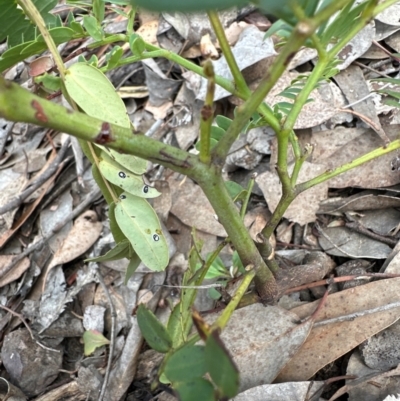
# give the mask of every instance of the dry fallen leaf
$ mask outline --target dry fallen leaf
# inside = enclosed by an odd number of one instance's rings
[[[315,221],[315,213],[318,211],[320,202],[327,198],[328,183],[324,182],[298,195],[283,215],[289,220],[296,222],[302,225]],[[263,193],[271,212],[273,213],[282,195],[282,187],[278,175],[274,172],[266,172],[259,175],[256,181]],[[306,161],[303,165],[298,178],[298,183],[304,182],[324,172],[324,165],[310,163]]]
[[[240,372],[240,391],[264,384],[270,384],[279,372],[293,356],[308,336],[313,323],[311,319],[301,324],[291,312],[276,306],[265,307],[260,304],[253,305],[237,310],[233,314],[227,326],[222,333],[221,337],[232,356]]]
[[[351,350],[370,337],[394,323],[400,318],[400,306],[391,309],[368,314],[345,321],[331,323],[313,328],[308,338],[299,351],[279,375],[275,381],[279,382],[307,380],[323,367]],[[400,278],[378,281],[339,292],[329,296],[325,306],[317,317],[316,324],[322,320],[334,318],[383,306],[398,301],[398,295],[400,291]],[[318,305],[319,301],[297,307],[291,310],[303,319],[310,315]]]
[[[87,251],[96,241],[100,235],[103,227],[102,222],[99,222],[96,214],[93,210],[88,210],[79,216],[76,220],[70,232],[60,247],[55,254],[45,274],[43,285],[44,288],[48,274],[53,267],[64,264],[75,259]]]
[[[223,237],[227,235],[222,225],[216,220],[214,211],[208,200],[199,186],[189,179],[187,179],[183,182],[177,180],[175,175],[168,180],[170,186],[172,198],[172,204],[171,213],[177,217],[185,224],[189,226],[208,233]]]
[[[30,266],[30,262],[29,258],[25,257],[10,271],[1,277],[0,282],[0,288],[18,279]],[[10,264],[15,256],[16,255],[0,255],[0,266],[6,266]]]

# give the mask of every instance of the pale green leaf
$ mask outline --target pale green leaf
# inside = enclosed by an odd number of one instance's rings
[[[146,266],[152,270],[161,271],[165,269],[168,264],[169,256],[168,247],[157,216],[154,210],[145,199],[124,192],[120,196],[114,211],[116,220],[121,230],[131,243],[135,251]]]

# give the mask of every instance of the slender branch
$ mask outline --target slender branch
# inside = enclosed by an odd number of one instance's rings
[[[293,31],[287,43],[265,75],[258,87],[247,101],[237,109],[237,115],[224,136],[215,147],[213,151],[213,161],[218,165],[222,165],[233,143],[252,115],[264,100],[266,96],[281,76],[292,58],[305,41],[314,31],[316,27],[313,22],[300,22]]]
[[[251,93],[243,76],[237,64],[236,59],[233,53],[229,44],[223,27],[221,23],[217,11],[208,11],[208,17],[210,21],[217,38],[223,54],[231,72],[233,76],[236,88],[241,92],[247,96],[249,96]]]
[[[296,195],[312,187],[328,180],[363,164],[376,158],[384,155],[400,148],[400,140],[395,140],[390,143],[385,147],[381,147],[374,150],[352,161],[334,169],[326,172],[310,180],[297,185],[295,189]]]
[[[218,328],[222,330],[225,328],[228,323],[231,316],[239,304],[242,299],[255,275],[255,272],[252,266],[247,266],[246,269],[249,267],[252,269],[245,274],[244,274],[242,282],[229,303],[223,311],[221,315],[217,320],[212,326],[211,330]]]

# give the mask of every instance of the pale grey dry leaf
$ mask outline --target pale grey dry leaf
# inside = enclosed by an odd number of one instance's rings
[[[131,384],[136,372],[138,362],[138,358],[142,348],[143,338],[138,325],[136,317],[130,316],[130,323],[131,325],[122,351],[119,358],[115,362],[111,371],[109,381],[106,392],[106,399],[110,401],[119,401],[124,395]],[[132,281],[132,291],[136,294],[142,283],[144,275],[134,275],[130,281]]]
[[[400,222],[400,213],[397,209],[391,208],[384,208],[386,209],[374,210],[366,210],[361,214],[355,214],[351,217],[362,225],[373,232],[385,236],[389,236],[396,228]]]
[[[372,42],[375,38],[375,28],[374,23],[370,23],[353,37],[343,49],[338,53],[338,58],[343,62],[336,67],[341,70],[343,70],[347,68],[352,62],[356,60],[366,52],[371,46]],[[335,46],[332,43],[331,47]]]
[[[72,212],[73,204],[73,200],[69,191],[66,191],[47,207],[40,212],[40,227],[42,235],[45,236],[55,228],[66,216]],[[72,228],[72,222],[68,222],[64,227],[59,230],[50,238],[48,242],[53,252],[58,250]]]
[[[269,400],[278,401],[304,401],[310,399],[308,398],[318,392],[324,386],[323,382],[312,381],[314,382],[293,382],[274,384],[263,385],[255,387],[240,393],[231,400],[236,401],[265,401]]]
[[[382,195],[380,191],[367,190],[348,197],[338,197],[326,199],[327,200],[321,202],[318,213],[323,214],[330,214],[337,215],[344,212],[351,211],[355,211],[374,210],[397,207],[400,207],[400,200],[398,197],[387,195]]]
[[[73,260],[86,252],[96,241],[100,236],[103,226],[102,222],[98,221],[96,213],[92,210],[88,210],[81,215],[76,219],[72,228],[65,240],[55,254],[48,268],[48,271],[55,266],[63,264]]]
[[[396,31],[396,32],[390,35],[385,41],[385,43],[397,52],[399,52],[400,50],[400,32],[398,31]],[[400,31],[400,26],[396,29],[399,29]]]
[[[264,40],[264,33],[260,31],[254,26],[250,25],[242,32],[238,41],[232,49],[233,54],[237,62],[239,69],[242,70],[254,64],[263,59],[276,55],[274,48],[273,42],[271,38]],[[233,77],[226,61],[224,57],[222,57],[213,63],[215,74],[233,81]],[[218,86],[216,86],[214,101],[218,100],[230,95],[230,93],[224,89]],[[199,91],[196,96],[197,99],[204,99],[206,92],[207,80],[203,78],[201,82],[201,86]]]
[[[297,222],[301,225],[315,221],[320,202],[327,198],[328,184],[329,183],[325,182],[302,193],[296,197],[284,214],[284,217],[291,221]],[[270,211],[273,212],[278,204],[282,194],[281,184],[279,178],[275,172],[266,172],[259,175],[255,180],[262,190]],[[303,165],[298,178],[298,183],[304,182],[324,172],[325,169],[323,165],[310,163],[306,161]],[[292,164],[290,171],[294,168]]]
[[[366,342],[359,346],[364,362],[369,368],[384,371],[390,370],[400,364],[400,325],[398,321],[384,330],[368,339]]]
[[[4,206],[17,196],[22,190],[25,186],[28,181],[25,173],[17,173],[13,171],[14,170],[10,168],[5,170],[0,171],[0,206]],[[0,235],[9,229],[10,229],[13,223],[15,213],[18,211],[16,207],[15,209],[0,216]]]
[[[67,303],[72,302],[85,285],[97,280],[96,275],[96,270],[93,268],[85,268],[79,271],[78,270],[76,284],[68,289],[66,287],[64,275],[61,267],[59,266],[51,270],[49,275],[49,279],[41,298],[39,308],[39,316],[35,322],[41,327],[40,333],[49,327],[59,316],[65,309]]]
[[[400,22],[399,18],[400,12],[400,4],[396,3],[387,8],[375,17],[375,19],[379,21],[388,25],[396,26],[400,26]]]
[[[386,135],[380,123],[375,106],[371,98],[366,98],[363,102],[355,103],[362,98],[368,96],[370,92],[362,71],[360,67],[355,65],[351,65],[334,77],[336,82],[344,94],[349,104],[352,104],[351,109],[358,113],[362,120],[380,136],[384,142],[388,141]]]
[[[380,307],[381,311],[360,316],[349,320],[322,325],[313,328],[308,338],[299,351],[286,366],[277,378],[277,382],[296,381],[307,380],[323,367],[351,350],[370,337],[394,323],[400,318],[400,307],[384,310],[384,306],[398,301],[398,296],[400,289],[400,278],[377,281],[329,295],[326,303],[316,318],[316,324],[322,320],[339,317]],[[295,313],[302,319],[306,318],[314,312],[320,301],[315,302],[294,308],[290,311]]]
[[[314,151],[310,159],[314,163],[318,163],[324,165],[326,170],[330,170],[347,163],[351,162],[355,159],[382,146],[382,141],[372,129],[350,128],[337,127],[333,130],[319,132],[303,138],[299,135],[299,140],[302,147],[306,143],[310,143],[314,144]],[[392,171],[391,163],[395,153],[389,153],[364,164],[329,180],[327,185],[331,188],[358,187],[365,188],[380,188],[398,184],[400,181],[400,173]],[[392,140],[398,139],[399,125],[390,125],[383,127],[388,137]]]
[[[96,304],[94,305],[88,305],[85,309],[83,317],[83,325],[86,330],[95,330],[101,333],[105,332],[104,331],[104,316],[106,311],[106,307]]]
[[[313,324],[310,320],[300,325],[296,321],[296,316],[290,312],[275,306],[264,307],[260,304],[253,305],[237,310],[232,315],[230,321],[222,333],[221,338],[232,356],[240,372],[240,391],[264,384],[268,384],[272,382],[279,372],[289,361],[306,339]],[[219,314],[206,317],[207,322],[215,321]]]
[[[376,19],[375,20],[375,40],[378,42],[384,39],[397,32],[400,28],[400,26],[389,25]]]
[[[198,137],[200,124],[200,113],[203,103],[196,100],[193,91],[189,89],[186,81],[182,86],[176,97],[173,109],[174,117],[171,124],[175,129],[175,136],[181,149],[188,149],[195,142]]]
[[[354,258],[384,259],[390,254],[391,249],[388,245],[351,230],[345,227],[327,227],[320,230],[319,244],[325,252],[331,255]]]

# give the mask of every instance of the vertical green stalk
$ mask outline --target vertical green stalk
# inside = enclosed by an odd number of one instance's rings
[[[218,168],[210,166],[209,174],[205,174],[197,180],[202,189],[218,216],[220,222],[224,227],[231,241],[234,245],[244,265],[253,265],[256,272],[256,279],[255,281],[257,290],[261,298],[265,301],[273,301],[277,294],[277,285],[274,277],[262,258],[248,232],[236,207],[228,193]]]
[[[223,54],[231,72],[233,76],[236,88],[244,94],[249,96],[251,92],[248,87],[238,66],[228,41],[226,37],[224,29],[221,23],[217,12],[213,10],[214,11],[208,11],[208,15],[209,19],[217,38]]]
[[[213,120],[214,115],[213,108],[213,104],[215,89],[215,76],[213,66],[211,61],[207,60],[204,64],[203,70],[207,78],[207,88],[205,100],[204,104],[201,110],[200,129],[200,150],[199,159],[202,163],[209,164],[211,159],[210,154],[211,131],[211,127]]]

